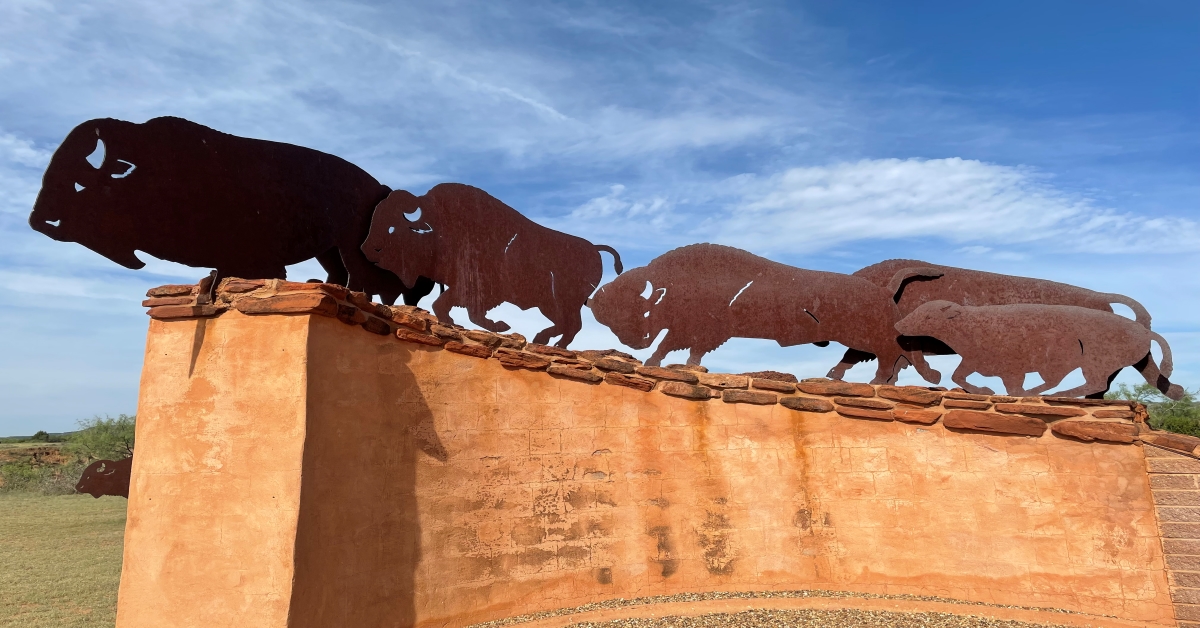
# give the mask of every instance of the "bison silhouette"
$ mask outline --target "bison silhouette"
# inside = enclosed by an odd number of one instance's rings
[[[704,356],[734,337],[773,339],[783,347],[811,343],[823,346],[834,340],[879,361],[873,384],[893,382],[899,370],[911,363],[931,382],[941,377],[919,358],[902,349],[894,326],[900,317],[890,293],[864,279],[848,275],[795,268],[735,248],[712,244],[695,244],[675,249],[601,287],[589,303],[597,321],[609,328],[623,344],[638,350],[649,347],[664,328],[668,330],[646,365],[658,366],[669,351],[690,349],[688,364],[698,365]],[[828,375],[841,380],[849,365],[838,364]]]
[[[433,302],[432,311],[444,323],[453,324],[450,311],[453,306],[466,307],[471,322],[491,332],[507,332],[509,324],[488,319],[485,313],[504,302],[512,303],[523,309],[537,307],[554,325],[537,333],[532,342],[544,344],[556,336],[562,336],[555,345],[566,348],[582,327],[581,309],[600,281],[604,270],[599,250],[613,254],[616,273],[623,272],[619,255],[612,247],[600,245],[538,225],[481,189],[459,183],[442,183],[420,197],[403,190],[394,191],[376,208],[369,235],[361,247],[367,258],[399,276],[405,284],[424,276],[449,287]]]
[[[863,268],[853,274],[888,290],[896,302],[902,317],[906,316],[926,302],[941,300],[972,306],[1027,304],[1066,305],[1088,308],[1111,313],[1113,302],[1130,307],[1139,323],[1150,329],[1151,316],[1139,302],[1124,295],[1098,292],[1068,284],[1040,279],[1007,275],[934,264],[917,260],[891,259]],[[900,340],[906,348],[925,355],[933,355],[953,353],[945,344],[926,337],[905,337]],[[850,364],[869,359],[868,355],[849,348],[842,362]]]
[[[412,303],[432,290],[432,281],[404,285],[394,276],[370,264],[358,248],[368,232],[373,207],[391,191],[360,168],[338,157],[296,145],[234,136],[177,117],[160,117],[138,124],[109,118],[86,121],[71,131],[51,159],[29,221],[32,228],[58,241],[76,242],[131,270],[144,267],[135,250],[182,264],[217,269],[216,285],[222,277],[286,278],[285,266],[315,257],[328,273],[327,281],[381,296],[389,304],[402,294]]]
[[[895,325],[903,335],[937,338],[963,358],[950,378],[965,390],[977,394],[994,394],[989,388],[972,385],[965,379],[974,373],[1000,377],[1008,395],[1035,395],[1055,387],[1076,368],[1081,369],[1086,383],[1056,394],[1063,396],[1084,396],[1105,392],[1118,371],[1127,366],[1134,366],[1150,384],[1172,399],[1181,399],[1184,392],[1180,386],[1169,382],[1172,365],[1171,351],[1163,337],[1140,324],[1118,315],[1096,309],[1065,305],[1014,304],[973,307],[946,301],[930,301],[919,306]],[[1159,343],[1163,356],[1161,365],[1155,365],[1150,349],[1151,341]],[[1027,373],[1037,373],[1044,382],[1029,389],[1024,388]]]
[[[75,487],[78,493],[91,494],[95,499],[106,495],[128,497],[131,475],[132,457],[116,461],[106,460],[96,460],[86,467]]]

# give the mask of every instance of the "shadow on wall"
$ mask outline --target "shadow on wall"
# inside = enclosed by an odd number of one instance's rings
[[[337,625],[358,626],[390,625],[407,626],[415,624],[414,578],[419,562],[421,534],[417,513],[415,485],[418,456],[429,456],[443,463],[449,458],[436,433],[431,412],[408,365],[416,347],[383,339],[369,352],[356,343],[339,345],[334,340],[345,335],[314,333],[309,336],[309,404],[295,560],[295,580],[289,614],[291,628]],[[335,320],[313,317],[313,325],[342,325]]]

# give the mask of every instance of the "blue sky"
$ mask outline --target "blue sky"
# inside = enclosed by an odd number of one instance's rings
[[[139,302],[150,286],[198,278],[207,272],[151,259],[142,271],[128,271],[77,245],[55,242],[28,229],[26,220],[50,154],[72,127],[89,118],[110,116],[139,122],[160,115],[180,115],[227,132],[311,146],[350,159],[390,186],[420,193],[439,182],[458,181],[480,186],[543,224],[617,247],[632,268],[675,246],[702,241],[727,243],[800,267],[847,272],[893,256],[1047,278],[1131,296],[1145,304],[1175,353],[1175,380],[1191,390],[1200,384],[1200,5],[1195,2],[814,2],[768,3],[317,2],[263,0],[198,2],[6,0],[0,14],[0,435],[70,429],[81,417],[134,412],[147,321]],[[807,376],[822,375],[841,355],[836,346],[780,349],[768,341],[733,341],[704,359],[713,370],[776,368]],[[574,348],[618,346],[615,338],[589,318]],[[498,315],[529,336],[542,327],[539,315],[504,306]],[[293,268],[292,279],[324,276],[313,263]],[[872,367],[858,367],[849,378],[869,380]],[[948,374],[956,357],[934,362]]]

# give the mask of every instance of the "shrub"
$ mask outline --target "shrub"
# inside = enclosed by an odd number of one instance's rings
[[[1157,388],[1144,383],[1132,388],[1125,384],[1120,384],[1115,391],[1105,394],[1108,399],[1125,399],[1140,402],[1146,406],[1149,416],[1149,423],[1151,428],[1200,437],[1200,403],[1196,398],[1200,391],[1187,392],[1182,399],[1177,401],[1166,398]]]
[[[27,461],[10,462],[0,466],[0,492],[12,491],[33,492],[49,495],[62,495],[75,493],[75,486],[87,464],[83,461],[75,459],[64,464],[50,465],[35,465]]]
[[[86,460],[106,459],[115,460],[133,456],[135,433],[135,417],[122,414],[115,418],[109,417],[102,418],[98,417],[88,420],[79,421],[80,430],[71,435],[64,450]]]

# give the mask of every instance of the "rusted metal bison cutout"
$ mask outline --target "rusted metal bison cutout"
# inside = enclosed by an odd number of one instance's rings
[[[854,274],[888,290],[893,295],[902,316],[906,316],[926,302],[943,300],[970,306],[1033,304],[1076,306],[1112,313],[1112,303],[1120,303],[1132,309],[1139,323],[1150,329],[1151,317],[1145,308],[1134,299],[1118,294],[1098,292],[1067,284],[1041,279],[1006,275],[934,264],[918,260],[895,259],[884,261],[861,269]],[[951,354],[952,350],[935,339],[923,337],[905,337],[900,340],[905,348],[926,355]],[[853,364],[870,358],[850,348],[842,359],[844,363]]]
[[[1134,366],[1148,382],[1173,399],[1183,398],[1183,388],[1168,381],[1172,368],[1171,351],[1163,337],[1140,324],[1115,314],[1095,309],[1064,305],[1015,304],[973,307],[946,301],[930,301],[919,306],[897,324],[896,329],[904,335],[937,338],[963,358],[952,376],[953,381],[967,391],[978,394],[994,394],[990,389],[973,385],[965,379],[973,373],[1001,378],[1008,395],[1035,395],[1055,387],[1076,368],[1081,369],[1085,380],[1083,385],[1056,394],[1063,396],[1082,396],[1106,392],[1115,374],[1127,366]],[[1150,351],[1152,341],[1159,343],[1163,355],[1162,364],[1156,366]],[[1044,382],[1029,389],[1024,388],[1026,373],[1037,373]]]
[[[222,277],[285,278],[285,266],[316,258],[328,273],[327,281],[377,295],[390,304],[402,293],[412,303],[432,290],[432,281],[404,283],[368,262],[358,248],[367,234],[374,206],[391,191],[361,169],[341,158],[299,146],[230,135],[180,118],[161,117],[139,124],[108,118],[88,121],[73,129],[52,157],[29,221],[32,228],[56,240],[76,242],[131,270],[145,266],[134,251],[191,266],[217,269],[216,285]]]
[[[1102,293],[1071,285],[1042,279],[1014,276],[933,264],[916,260],[892,259],[860,269],[853,274],[887,289],[894,297],[904,317],[927,301],[942,300],[972,306],[1024,304],[1067,305],[1113,312],[1112,303],[1119,303],[1132,308],[1138,322],[1148,329],[1151,325],[1151,316],[1137,300],[1119,294]]]
[[[367,258],[399,276],[407,284],[422,276],[449,287],[432,304],[433,313],[444,323],[451,324],[450,308],[458,306],[466,307],[471,322],[489,331],[504,332],[510,328],[505,322],[486,319],[486,312],[506,301],[526,310],[536,306],[554,325],[537,333],[532,342],[544,344],[557,335],[559,348],[568,346],[582,326],[581,309],[602,278],[603,268],[599,250],[613,254],[616,273],[622,273],[621,259],[614,249],[540,226],[479,188],[455,183],[438,184],[421,197],[402,190],[394,191],[376,208],[368,237],[361,247]]]
[[[735,248],[711,244],[697,244],[675,249],[601,287],[589,303],[597,321],[611,329],[621,342],[637,350],[649,347],[663,329],[669,330],[646,363],[656,367],[671,350],[690,349],[688,364],[697,365],[705,355],[734,337],[773,339],[783,346],[813,343],[823,347],[833,340],[880,360],[873,383],[893,382],[899,370],[911,362],[931,380],[941,376],[899,345],[895,324],[901,318],[889,292],[860,277],[796,268],[762,258]],[[828,375],[840,380],[849,365],[839,364]]]
[[[119,496],[128,498],[131,475],[132,456],[118,461],[100,460],[91,463],[84,471],[75,487],[76,492],[90,494],[95,498],[103,496]]]

